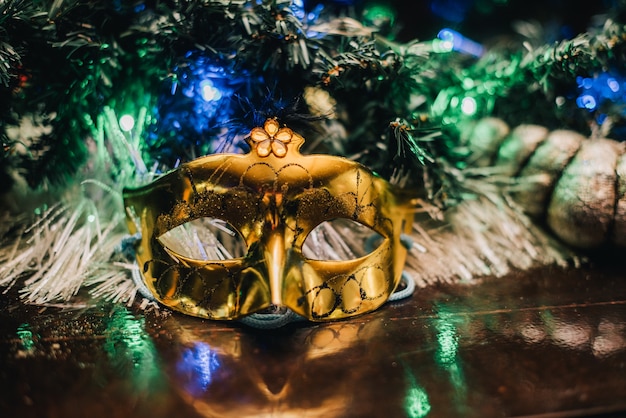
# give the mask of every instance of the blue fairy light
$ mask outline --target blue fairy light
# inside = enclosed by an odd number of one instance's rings
[[[213,83],[210,79],[205,79],[199,83],[202,99],[207,102],[216,101],[220,100],[222,96],[220,89],[216,88]]]
[[[170,93],[174,98],[180,93],[190,99],[186,111],[197,116],[196,130],[199,131],[206,127],[206,118],[214,118],[221,119],[224,110],[221,101],[230,98],[234,93],[238,84],[242,83],[242,78],[227,68],[202,56],[195,58],[191,55],[191,60],[175,69],[180,74],[172,83]]]
[[[324,9],[324,7],[322,4],[318,4],[318,5],[307,13],[306,18],[306,22],[310,24],[314,24],[315,23],[319,20],[320,16]]]
[[[578,107],[590,111],[594,111],[604,105],[609,105],[612,103],[623,104],[626,100],[626,79],[619,75],[607,71],[596,74],[594,77],[588,77],[578,76],[576,80],[577,82],[579,95],[576,99],[576,103]]]
[[[609,88],[612,92],[616,93],[620,91],[620,85],[618,81],[615,78],[611,77],[607,80],[607,84]]]
[[[594,80],[592,78],[588,78],[578,77],[577,81],[579,82],[579,87],[581,87],[585,89],[589,89],[592,88],[594,84]]]
[[[438,33],[437,37],[439,41],[437,45],[438,52],[448,52],[453,50],[459,52],[479,57],[483,55],[484,51],[484,47],[478,43],[464,36],[458,32],[448,28],[444,28]]]
[[[241,71],[235,71],[230,63],[193,51],[186,54],[183,60],[174,68],[168,84],[164,85],[157,101],[157,123],[148,140],[149,146],[158,150],[163,160],[172,162],[187,150],[196,155],[204,155],[214,152],[227,141],[222,137],[223,128],[233,117],[238,108],[235,97],[243,92],[247,92],[252,84],[259,83],[257,79]]]
[[[579,96],[576,101],[577,104],[579,108],[583,108],[591,111],[596,109],[597,105],[597,103],[596,98],[592,95],[588,94],[584,94],[584,95]]]
[[[302,0],[293,0],[291,5],[290,8],[295,16],[300,20],[303,21],[305,18],[306,13],[304,7],[304,1]]]

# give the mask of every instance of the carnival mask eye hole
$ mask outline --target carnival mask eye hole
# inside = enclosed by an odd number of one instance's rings
[[[346,261],[362,257],[374,251],[384,241],[384,237],[369,227],[349,219],[342,218],[338,218],[333,220],[323,222],[313,229],[306,239],[302,247],[302,252],[305,257],[312,260],[339,261]]]
[[[226,221],[216,218],[200,218],[195,220],[187,222],[168,231],[157,238],[164,247],[182,256],[197,260],[225,260],[242,257],[247,253],[245,241],[236,228]]]

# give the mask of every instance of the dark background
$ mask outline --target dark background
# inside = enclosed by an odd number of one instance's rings
[[[394,26],[398,41],[407,41],[417,38],[421,40],[434,38],[443,27],[452,28],[477,41],[484,42],[493,37],[514,33],[512,24],[516,21],[535,21],[543,24],[546,29],[553,30],[552,37],[549,41],[570,38],[587,30],[594,21],[594,16],[601,15],[620,2],[619,0],[589,0],[585,1],[551,0],[428,0],[359,1],[352,2],[336,0],[327,2],[337,7],[350,7],[365,8],[385,4],[392,7],[396,12],[396,19]]]

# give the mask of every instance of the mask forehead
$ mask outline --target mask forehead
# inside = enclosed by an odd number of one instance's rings
[[[265,136],[252,130],[251,139],[252,150],[246,155],[216,155],[204,157],[185,164],[144,187],[124,191],[130,232],[141,232],[142,238],[137,259],[148,287],[163,304],[189,314],[216,319],[234,319],[266,308],[273,304],[286,306],[311,320],[336,319],[371,311],[385,302],[399,282],[406,253],[398,238],[410,224],[407,208],[397,199],[388,183],[372,174],[367,168],[343,158],[319,155],[305,156],[298,151],[304,139],[289,130],[280,146],[273,146],[279,136],[275,129],[273,138],[265,128]],[[248,253],[243,257],[227,260],[199,260],[188,257],[162,245],[158,238],[179,225],[203,217],[223,219],[237,229],[245,241]],[[319,224],[337,218],[346,218],[363,224],[382,236],[384,242],[370,255],[347,261],[324,261],[307,259],[302,253],[302,245],[311,231]]]

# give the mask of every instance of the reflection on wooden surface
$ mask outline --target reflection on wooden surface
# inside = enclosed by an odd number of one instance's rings
[[[345,321],[325,324],[298,324],[276,331],[260,331],[237,324],[202,320],[164,311],[112,306],[67,310],[19,306],[11,294],[0,299],[0,346],[3,366],[0,370],[0,409],[10,416],[35,417],[332,417],[491,417],[553,414],[557,416],[592,416],[626,411],[626,274],[610,268],[591,267],[575,270],[544,269],[472,285],[441,285],[419,290],[410,300],[389,304],[375,313]]]

